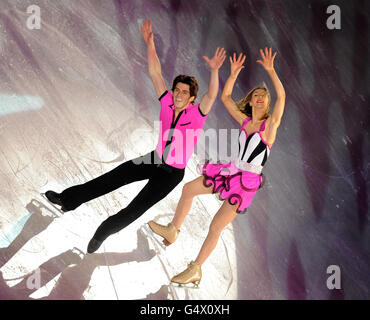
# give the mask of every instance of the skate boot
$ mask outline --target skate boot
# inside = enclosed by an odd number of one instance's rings
[[[170,280],[172,281],[170,282],[178,284],[181,288],[181,286],[186,285],[191,283],[195,284],[193,288],[198,288],[198,286],[202,277],[201,265],[193,261],[188,264],[188,268],[179,274],[175,276]]]
[[[181,230],[177,229],[173,223],[170,223],[166,226],[161,225],[153,221],[149,221],[148,224],[151,230],[156,234],[165,239],[162,241],[165,246],[168,246],[176,241],[177,238],[180,231]]]
[[[71,211],[66,209],[65,208],[62,202],[59,194],[53,191],[49,190],[44,195],[47,199],[50,202],[57,205],[61,206],[61,211],[64,212]]]

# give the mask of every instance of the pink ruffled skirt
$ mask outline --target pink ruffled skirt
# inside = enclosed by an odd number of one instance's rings
[[[249,207],[256,192],[262,184],[263,178],[260,174],[242,170],[236,167],[234,162],[224,163],[216,163],[206,162],[200,166],[200,173],[205,177],[203,182],[206,187],[213,186],[213,193],[218,193],[220,200],[228,200],[231,205],[238,204],[237,213],[245,213],[247,208]]]

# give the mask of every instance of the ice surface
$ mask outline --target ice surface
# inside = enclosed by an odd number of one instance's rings
[[[369,54],[369,3],[365,1],[335,1],[342,11],[342,30],[326,29],[327,14],[324,2],[309,0],[214,1],[78,0],[37,0],[41,13],[41,29],[27,29],[28,9],[33,0],[1,0],[0,15],[0,280],[0,299],[369,299],[370,234],[369,229]],[[239,216],[225,229],[215,250],[203,266],[203,277],[199,290],[177,289],[168,286],[169,279],[195,258],[206,235],[210,221],[221,204],[213,195],[201,196],[195,200],[176,243],[164,252],[139,230],[150,219],[165,223],[169,222],[176,207],[184,183],[197,177],[196,165],[200,159],[196,154],[190,160],[183,182],[170,194],[127,228],[109,238],[95,254],[85,256],[87,243],[101,222],[127,205],[146,182],[137,182],[85,204],[61,217],[38,194],[49,189],[60,191],[72,185],[85,182],[104,173],[125,161],[154,150],[158,134],[155,124],[159,116],[159,105],[147,69],[145,44],[138,29],[143,19],[151,19],[160,61],[168,88],[177,74],[190,74],[197,78],[200,86],[199,99],[207,90],[209,72],[201,55],[211,55],[217,46],[223,46],[229,54],[235,51],[247,53],[246,68],[242,71],[234,90],[235,100],[240,98],[255,84],[265,80],[275,98],[271,81],[256,61],[259,47],[270,46],[277,50],[276,67],[287,93],[286,110],[271,155],[264,171],[267,181],[264,188],[258,192],[247,215]],[[238,129],[218,98],[206,122],[205,129]],[[342,290],[329,290],[326,285],[329,265],[337,265],[341,268]],[[197,154],[217,154],[218,141],[198,144]],[[220,72],[221,91],[230,71],[227,59]]]

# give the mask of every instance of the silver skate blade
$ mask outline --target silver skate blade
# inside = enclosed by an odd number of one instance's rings
[[[31,201],[26,207],[29,212],[33,214],[40,214],[43,216],[48,216],[52,218],[56,218],[60,217],[59,215],[55,213],[55,210],[52,210],[49,206],[45,205],[43,201],[39,201],[39,199],[32,199]]]
[[[163,242],[158,239],[159,235],[155,234],[150,228],[148,225],[149,224],[144,224],[141,228],[144,233],[148,236],[155,241],[155,243],[159,245],[163,250],[166,250],[167,247],[165,246]]]
[[[76,253],[77,254],[83,259],[86,255],[87,254],[80,249],[76,247],[74,247],[73,249],[72,247],[72,252]]]
[[[53,203],[50,201],[49,200],[46,196],[45,193],[40,193],[40,194],[48,203],[49,204],[61,214],[57,216],[61,216],[64,215],[64,212]]]
[[[184,284],[182,284],[174,282],[171,281],[169,285],[174,288],[176,289],[180,288],[181,289],[200,289],[199,284],[190,283]]]

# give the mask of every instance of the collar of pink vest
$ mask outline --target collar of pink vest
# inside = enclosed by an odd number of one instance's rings
[[[184,109],[183,110],[186,114],[187,112],[188,111],[189,111],[194,108],[196,107],[191,103]],[[173,110],[175,109],[174,104],[172,104],[170,105],[168,106]]]

